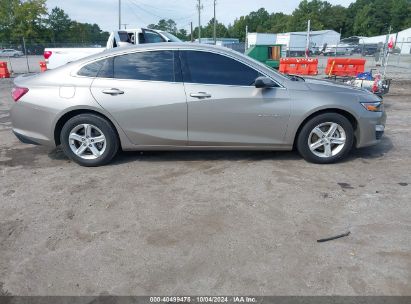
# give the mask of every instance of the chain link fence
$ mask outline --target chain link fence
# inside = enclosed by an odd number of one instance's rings
[[[39,43],[26,42],[23,40],[18,42],[14,41],[14,42],[0,42],[0,51],[6,49],[12,49],[20,51],[25,55],[43,55],[44,49],[47,48],[80,48],[101,47],[105,47],[107,42],[108,41],[97,41],[92,43],[72,42],[63,42],[59,43],[55,42]]]
[[[23,41],[19,42],[0,42],[0,52],[5,49],[14,49],[22,52],[22,56],[14,57],[5,56],[0,58],[0,61],[7,62],[10,72],[14,74],[35,73],[40,71],[40,62],[44,60],[43,53],[45,48],[88,48],[93,47],[100,48],[105,47],[107,41],[101,41],[94,43],[69,42],[61,43],[50,42],[48,43],[33,43],[29,41],[24,45]],[[342,47],[335,50],[335,48],[326,53],[314,50],[309,56],[320,59],[318,67],[320,74],[323,74],[329,58],[337,57],[342,57],[363,58],[367,60],[366,67],[366,71],[373,70],[383,71],[381,50],[360,45],[357,49],[351,50]],[[396,79],[411,79],[411,55],[403,54],[396,50],[388,56],[387,72],[387,76]],[[226,44],[225,47],[229,48],[241,53],[245,53],[245,43],[236,43]],[[295,50],[293,49],[282,56],[290,56],[295,55],[304,56],[305,52],[302,50]],[[411,43],[406,42],[401,44],[397,44],[397,49],[403,50],[410,49]]]
[[[105,48],[107,41],[96,41],[91,43],[75,42],[53,42],[39,43],[32,40],[25,40],[23,37],[21,40],[13,41],[0,41],[0,62],[7,62],[9,71],[13,74],[22,74],[27,73],[40,72],[40,62],[44,60],[43,53],[46,48]]]

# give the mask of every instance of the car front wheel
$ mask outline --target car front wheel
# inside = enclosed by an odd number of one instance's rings
[[[300,154],[308,161],[321,164],[333,163],[342,159],[351,151],[354,140],[354,131],[351,123],[347,118],[337,113],[325,113],[314,117],[307,122],[303,127],[297,138],[297,148]]]
[[[113,126],[105,119],[97,115],[91,114],[82,114],[72,118],[65,123],[62,129],[60,136],[61,145],[64,153],[72,160],[83,166],[99,166],[104,165],[110,162],[116,154],[119,148],[118,138]]]

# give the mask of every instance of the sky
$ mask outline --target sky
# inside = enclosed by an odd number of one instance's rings
[[[121,0],[122,4],[122,23],[127,24],[127,28],[134,28],[145,27],[149,24],[153,23],[157,23],[159,19],[172,19],[177,22],[179,28],[183,28],[189,30],[191,20],[194,27],[198,25],[197,0]],[[47,0],[47,6],[49,10],[57,6],[63,9],[69,16],[73,20],[90,23],[97,23],[104,31],[111,31],[118,28],[118,6],[119,0]],[[298,6],[300,0],[217,0],[216,14],[217,20],[227,25],[232,22],[237,18],[263,7],[269,12],[281,12],[289,14]],[[203,7],[201,19],[202,24],[206,24],[213,16],[213,4],[214,0],[201,0]],[[328,0],[328,2],[334,5],[340,4],[347,7],[354,0]]]

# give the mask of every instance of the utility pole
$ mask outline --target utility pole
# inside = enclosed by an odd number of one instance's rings
[[[128,24],[124,23],[120,25],[124,26],[124,29],[127,29],[127,25],[130,25]],[[120,27],[120,29],[121,29],[121,28]]]
[[[200,44],[201,42],[201,11],[203,8],[203,6],[201,4],[201,0],[198,0],[197,8],[198,10],[198,38]]]
[[[246,25],[245,34],[245,51],[247,51],[248,47],[248,25]]]
[[[310,45],[310,36],[311,24],[311,20],[308,20],[307,29],[306,45],[305,56],[307,58],[309,57]]]
[[[30,73],[30,69],[29,64],[27,52],[25,40],[24,36],[22,37],[23,41],[24,55],[25,53],[27,67],[28,73]]]
[[[193,31],[193,22],[190,22],[191,33],[190,31],[191,35],[191,42],[195,41],[194,40]]]
[[[214,45],[218,44],[217,43],[216,36],[216,4],[217,0],[214,0],[214,24],[213,31]]]
[[[388,44],[390,40],[391,30],[392,32],[392,27],[390,24],[389,28],[388,33],[386,36],[386,41],[384,45],[384,50],[383,65],[384,69],[383,76],[385,79],[387,67],[390,53],[389,52]]]
[[[119,16],[118,15],[119,19],[119,30],[121,30],[121,24],[122,26],[121,19],[121,0],[119,0],[118,6],[118,10]]]

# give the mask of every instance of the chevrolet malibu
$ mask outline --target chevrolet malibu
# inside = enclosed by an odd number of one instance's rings
[[[307,161],[324,164],[336,162],[347,156],[353,146],[364,147],[378,143],[384,131],[386,117],[383,104],[380,98],[364,90],[321,80],[282,75],[252,59],[234,51],[219,47],[190,44],[169,43],[118,49],[101,53],[40,74],[21,76],[15,79],[12,95],[15,102],[11,110],[13,133],[24,143],[45,145],[55,147],[60,145],[67,156],[82,166],[97,166],[109,163],[120,149],[125,150],[289,150],[296,148]]]

